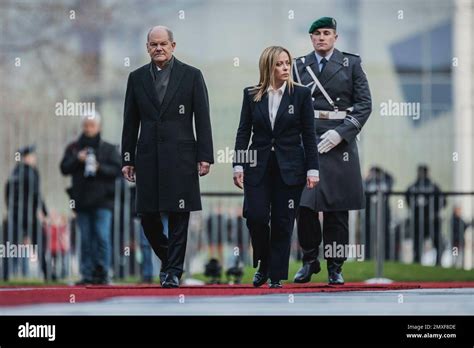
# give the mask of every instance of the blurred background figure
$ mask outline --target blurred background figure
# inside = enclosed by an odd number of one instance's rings
[[[144,233],[142,226],[140,224],[140,248],[142,257],[141,264],[141,282],[144,283],[149,283],[149,284],[153,283],[153,267],[152,258],[153,256],[151,247]]]
[[[115,184],[115,180],[121,173],[121,161],[120,156],[115,146],[101,139],[101,122],[99,113],[84,116],[82,120],[82,133],[78,139],[67,146],[65,153],[60,166],[63,175],[72,175],[72,185],[67,191],[71,199],[71,207],[77,212],[77,221],[81,236],[81,246],[80,271],[82,279],[76,284],[80,285],[91,284],[105,284],[109,282],[108,274],[110,261],[111,245],[110,235]]]
[[[231,285],[236,284],[240,284],[244,273],[244,271],[240,261],[240,257],[236,257],[235,260],[235,264],[226,271],[227,283]]]
[[[70,239],[69,222],[66,216],[57,212],[56,210],[52,209],[48,217],[48,221],[44,226],[44,231],[46,235],[45,239],[47,248],[45,260],[44,275],[46,281],[52,280],[53,281],[62,280],[66,278],[68,269],[67,256],[70,250]]]
[[[453,261],[453,265],[461,266],[463,262],[461,261],[463,260],[465,241],[464,234],[467,228],[472,225],[472,221],[469,223],[464,221],[462,217],[462,210],[461,206],[457,205],[453,207],[453,212],[451,220],[451,237]]]
[[[377,230],[377,205],[378,203],[377,192],[391,192],[395,181],[390,173],[377,166],[371,167],[367,176],[364,181],[366,196],[365,223],[365,259],[372,259],[372,246]],[[390,246],[390,231],[391,213],[389,203],[389,196],[384,196],[382,204],[383,204],[383,225],[385,241],[385,258],[386,260],[390,259],[390,248],[394,246]]]
[[[414,262],[419,263],[421,262],[422,253],[424,245],[424,238],[431,238],[436,254],[436,265],[440,265],[442,250],[440,230],[440,218],[439,213],[446,205],[446,198],[440,195],[441,191],[437,184],[432,181],[429,174],[429,168],[425,165],[418,166],[417,179],[413,184],[409,186],[405,194],[407,203],[410,210],[410,217],[409,221],[410,227],[413,231],[414,243]]]
[[[245,230],[245,222],[242,216],[242,210],[240,207],[236,207],[231,209],[227,224],[228,224],[228,242],[235,247],[233,249],[235,255],[238,260],[234,262],[242,262],[246,263],[248,260],[250,263],[250,239],[245,237],[248,237],[248,231]]]
[[[204,275],[209,278],[207,284],[221,284],[222,267],[220,263],[216,258],[212,258],[205,267],[205,271]]]
[[[138,228],[135,223],[135,186],[128,185],[125,179],[118,177],[115,183],[114,209],[112,215],[112,226],[111,230],[112,236],[111,240],[112,260],[114,275],[115,280],[122,280],[131,275],[135,275],[138,273],[137,264],[133,261],[140,255],[137,253],[138,249],[139,240],[137,232],[139,233]]]
[[[207,219],[207,234],[208,248],[209,254],[211,259],[215,258],[221,262],[223,261],[223,235],[226,228],[225,217],[222,211],[222,206],[217,206],[209,215]]]
[[[30,244],[37,245],[42,242],[38,249],[41,255],[44,255],[44,239],[38,242],[38,236],[41,236],[42,222],[48,214],[46,206],[43,200],[40,188],[40,177],[37,167],[36,145],[29,145],[16,150],[15,159],[18,162],[8,179],[5,186],[5,199],[7,210],[7,216],[4,222],[4,233],[3,240],[15,244]],[[3,258],[3,279],[8,280],[11,274],[16,274],[20,266],[21,275],[26,276],[28,272],[28,264],[29,260],[26,258]]]

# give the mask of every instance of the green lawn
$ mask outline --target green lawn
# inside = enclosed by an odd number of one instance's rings
[[[403,264],[395,262],[385,262],[384,269],[383,277],[396,281],[474,281],[474,270],[468,271],[459,269],[423,266],[416,264]],[[375,277],[375,263],[371,261],[358,262],[346,262],[343,267],[343,275],[346,282],[350,282],[363,281]],[[322,261],[321,265],[322,271],[318,274],[312,276],[312,282],[327,282],[327,276],[326,263]],[[249,267],[245,269],[243,283],[251,283],[255,270]],[[291,281],[301,264],[293,261],[290,265],[289,280]],[[193,275],[194,279],[207,280],[203,275]]]
[[[396,281],[474,281],[474,270],[468,271],[459,269],[436,267],[423,266],[416,264],[404,264],[393,262],[386,262],[384,265],[384,277]],[[355,262],[346,262],[343,267],[343,274],[346,282],[363,281],[375,277],[375,263],[372,261]],[[8,283],[0,281],[0,286],[13,285],[29,286],[32,285],[46,285],[40,280],[14,280]],[[326,263],[322,262],[322,270],[318,275],[313,275],[312,280],[314,282],[327,283],[327,278]],[[253,275],[255,271],[253,268],[247,267],[244,274],[243,283],[251,283]],[[291,282],[294,276],[301,264],[293,261],[290,265],[289,278]],[[135,277],[131,277],[126,280],[114,283],[136,283],[140,280]],[[196,274],[191,276],[193,278],[206,281],[206,277],[201,274]],[[52,282],[47,285],[61,284],[65,284],[65,282]],[[221,281],[225,281],[225,276],[223,276]]]

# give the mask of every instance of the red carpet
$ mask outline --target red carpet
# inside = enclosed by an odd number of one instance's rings
[[[294,294],[299,293],[339,292],[356,291],[373,291],[419,289],[454,288],[474,288],[474,282],[403,282],[380,285],[360,283],[347,283],[343,286],[331,286],[320,283],[296,284],[284,284],[283,289],[270,289],[266,286],[255,288],[250,285],[220,285],[186,286],[176,289],[164,289],[157,285],[122,285],[81,287],[77,286],[46,286],[29,287],[17,286],[0,288],[0,306],[8,306],[47,303],[70,303],[73,297],[76,302],[96,301],[119,296],[177,296],[181,295],[190,296],[227,296],[250,295],[260,295],[280,293]]]

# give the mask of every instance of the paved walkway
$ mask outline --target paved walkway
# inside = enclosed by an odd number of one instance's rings
[[[198,296],[136,297],[119,297],[93,302],[69,304],[46,304],[5,307],[0,307],[0,315],[163,315],[474,315],[474,289],[469,287],[464,289],[427,289],[384,291],[360,291],[325,293],[283,294],[248,296]]]

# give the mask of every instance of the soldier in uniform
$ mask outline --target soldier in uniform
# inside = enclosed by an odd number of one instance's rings
[[[314,49],[305,56],[294,59],[293,74],[296,81],[310,88],[312,93],[316,133],[320,163],[320,184],[312,189],[304,188],[301,198],[298,221],[298,237],[303,253],[303,267],[296,273],[294,281],[298,283],[305,283],[310,281],[312,275],[320,271],[318,256],[319,246],[324,236],[324,256],[327,260],[329,284],[343,284],[342,267],[347,255],[336,254],[332,245],[341,246],[348,245],[348,211],[365,208],[365,201],[356,138],[370,115],[372,106],[369,86],[358,55],[339,51],[334,46],[338,37],[336,19],[324,17],[313,22],[309,30],[310,36]],[[319,224],[318,211],[323,213],[323,227]]]

